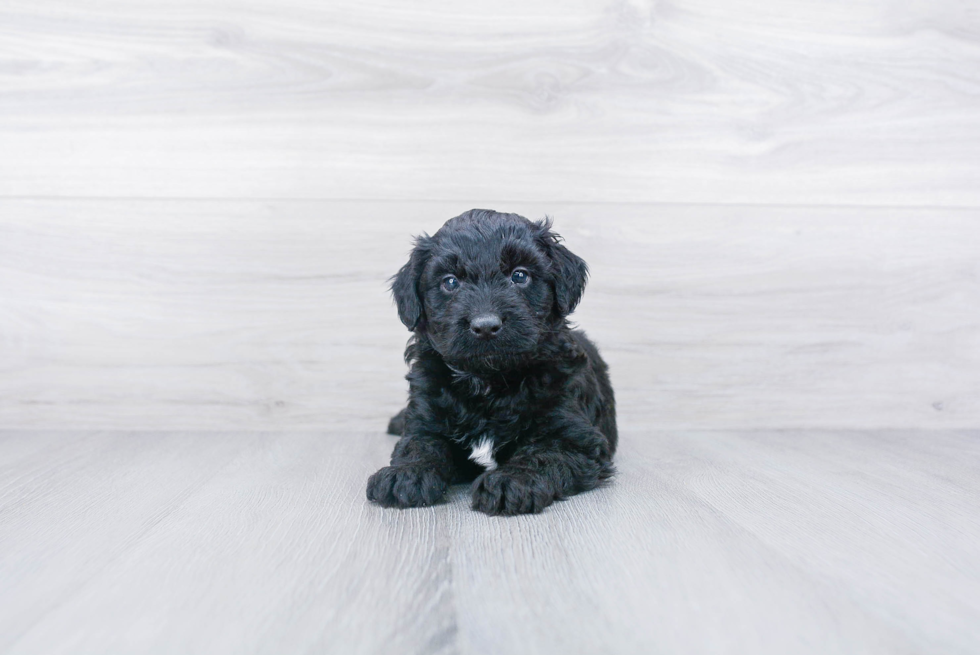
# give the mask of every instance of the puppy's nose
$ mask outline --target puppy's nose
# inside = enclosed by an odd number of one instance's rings
[[[494,313],[489,313],[478,316],[470,321],[470,331],[477,337],[483,339],[492,339],[499,333],[502,327],[502,320],[500,316]]]

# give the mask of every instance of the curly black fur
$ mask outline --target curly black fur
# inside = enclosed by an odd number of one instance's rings
[[[548,220],[532,222],[520,216],[485,210],[472,210],[448,221],[435,235],[419,237],[409,260],[393,279],[392,290],[401,320],[414,333],[405,353],[410,387],[408,407],[390,420],[388,431],[402,436],[395,447],[390,464],[369,478],[366,494],[370,500],[389,507],[427,506],[441,501],[451,483],[472,481],[472,508],[491,514],[539,513],[552,502],[596,487],[613,474],[612,458],[617,444],[614,397],[604,361],[583,332],[570,329],[566,320],[583,294],[588,272],[586,263],[563,246]]]

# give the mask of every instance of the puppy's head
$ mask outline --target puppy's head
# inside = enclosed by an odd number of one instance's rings
[[[393,279],[392,290],[402,322],[411,330],[427,338],[434,348],[453,366],[464,370],[483,369],[501,370],[516,365],[532,356],[545,336],[563,323],[565,317],[574,310],[584,290],[588,272],[585,262],[561,245],[548,220],[534,222],[515,214],[504,214],[487,210],[471,210],[449,221],[431,237],[424,235],[418,238],[409,260]]]

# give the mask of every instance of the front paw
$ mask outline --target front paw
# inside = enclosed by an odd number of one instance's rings
[[[492,515],[513,515],[540,512],[554,502],[556,495],[546,478],[539,473],[504,468],[485,472],[475,480],[472,487],[472,509]]]
[[[370,477],[367,486],[367,499],[386,507],[398,507],[402,508],[428,506],[439,502],[446,494],[448,487],[446,483],[432,468],[420,465],[385,466]]]

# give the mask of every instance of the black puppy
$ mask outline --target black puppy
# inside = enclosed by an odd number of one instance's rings
[[[368,479],[367,498],[384,506],[404,507],[427,506],[442,500],[450,483],[472,480],[472,508],[491,514],[538,513],[554,501],[595,487],[613,474],[612,458],[617,444],[614,397],[604,361],[583,332],[571,330],[566,320],[583,294],[588,272],[585,262],[561,245],[548,220],[533,222],[518,215],[473,209],[447,222],[433,237],[419,237],[409,261],[393,279],[392,290],[402,322],[415,333],[406,350],[410,387],[408,407],[393,418],[388,431],[403,436],[396,445],[389,465]]]

